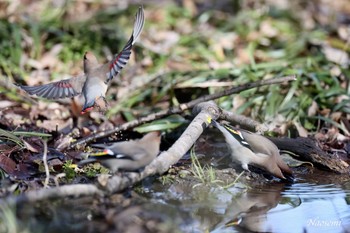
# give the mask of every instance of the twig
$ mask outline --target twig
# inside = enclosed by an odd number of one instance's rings
[[[181,104],[180,106],[145,117],[137,121],[133,121],[105,132],[101,132],[81,140],[76,143],[71,145],[71,147],[86,143],[98,138],[106,136],[122,130],[130,128],[142,123],[151,121],[160,117],[171,114],[178,113],[193,107],[193,112],[197,115],[180,137],[167,151],[163,152],[149,165],[140,173],[123,173],[122,176],[113,176],[107,181],[105,185],[100,184],[99,187],[89,184],[66,185],[54,188],[31,191],[16,197],[11,197],[4,200],[0,200],[0,205],[3,202],[11,203],[30,202],[34,202],[42,200],[72,196],[103,195],[117,192],[122,190],[129,186],[134,184],[151,175],[162,174],[166,171],[182,157],[192,146],[202,133],[204,129],[208,126],[208,118],[216,119],[220,116],[221,111],[214,102],[203,102],[205,101],[215,99],[224,95],[228,95],[259,86],[279,83],[287,81],[294,80],[296,76],[287,76],[287,77],[265,80],[236,87],[229,90],[199,98],[186,104]]]
[[[55,198],[61,198],[69,196],[74,196],[101,195],[119,192],[127,187],[136,183],[149,176],[157,174],[161,174],[168,170],[168,168],[174,164],[189,150],[199,137],[208,124],[208,118],[216,119],[220,114],[220,110],[214,102],[206,102],[197,105],[194,109],[195,114],[198,114],[183,133],[179,139],[170,147],[168,151],[162,152],[150,165],[146,166],[143,172],[139,173],[134,172],[128,173],[124,173],[120,176],[113,176],[107,180],[106,184],[100,183],[98,187],[91,184],[85,184],[67,185],[45,189],[30,191],[16,197],[11,197],[4,200],[0,200],[0,206],[3,202],[17,204],[23,202],[35,202]]]
[[[48,185],[50,176],[49,169],[47,161],[47,155],[48,151],[47,146],[47,142],[46,140],[42,140],[44,148],[43,155],[43,160],[45,171],[46,177],[44,183],[44,188],[48,188]]]
[[[263,133],[267,131],[268,131],[268,126],[259,122],[256,121],[248,117],[231,112],[230,111],[222,110],[222,114],[220,115],[220,119],[229,121],[230,122],[234,124],[238,124],[241,127],[247,130],[255,132]]]
[[[66,174],[64,173],[61,173],[57,174],[54,178],[54,180],[56,187],[59,187],[59,179],[60,179],[66,176]]]
[[[178,162],[181,158],[193,145],[197,140],[204,130],[209,124],[207,120],[208,118],[217,119],[220,111],[216,104],[212,102],[206,102],[198,105],[196,109],[199,113],[193,120],[177,141],[166,151],[161,153],[151,164],[146,167],[142,173],[130,173],[124,176],[114,176],[109,179],[106,186],[103,188],[109,193],[114,193],[119,191],[135,183],[140,181],[146,177],[157,174],[162,174],[168,170],[170,166]]]
[[[131,121],[120,126],[118,126],[110,130],[104,131],[97,133],[85,138],[83,138],[71,144],[68,148],[72,148],[88,143],[97,139],[105,137],[120,131],[126,130],[140,125],[169,115],[181,113],[185,110],[192,108],[196,105],[202,102],[213,100],[221,97],[237,93],[249,89],[266,85],[276,84],[294,80],[296,80],[296,75],[291,75],[289,76],[269,79],[241,85],[227,90],[209,95],[204,96],[184,104],[179,104],[181,105],[168,109],[170,110],[164,110],[157,113],[146,116],[136,120]],[[61,148],[62,150],[67,148]]]

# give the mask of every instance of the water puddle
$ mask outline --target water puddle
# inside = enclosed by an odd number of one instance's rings
[[[221,188],[210,188],[206,191],[203,187],[194,189],[185,184],[173,184],[164,192],[153,192],[151,199],[156,203],[161,202],[168,205],[176,206],[183,211],[185,210],[191,214],[192,220],[192,224],[191,232],[263,232],[318,232],[350,232],[350,207],[349,203],[350,199],[350,181],[345,181],[350,178],[322,171],[315,171],[315,174],[299,175],[295,183],[291,184],[277,183],[279,182],[247,187],[233,187],[226,190]],[[326,183],[330,181],[335,181],[331,183]],[[155,186],[153,190],[158,190]]]
[[[194,178],[193,169],[189,168],[191,161],[186,161],[183,166],[188,175],[182,178],[177,171],[167,182],[162,183],[171,172],[161,177],[151,177],[144,180],[138,185],[120,194],[116,194],[110,197],[95,199],[91,197],[76,199],[68,199],[45,203],[19,206],[13,209],[8,209],[6,216],[19,219],[20,224],[14,225],[14,232],[22,232],[17,229],[30,229],[30,232],[82,232],[87,230],[97,232],[144,232],[144,228],[150,232],[211,232],[215,233],[242,232],[268,232],[317,233],[324,232],[341,233],[350,232],[350,175],[339,175],[309,167],[302,167],[294,169],[296,178],[295,183],[291,184],[282,183],[278,181],[258,181],[257,177],[247,173],[242,176],[237,184],[227,189],[223,188],[217,183],[205,184]],[[208,165],[214,168],[216,175],[215,179],[231,183],[230,179],[234,179],[233,165],[225,149],[226,145],[215,136],[213,141],[208,140],[207,134],[197,142],[196,155],[203,164]],[[177,165],[175,170],[182,168]]]

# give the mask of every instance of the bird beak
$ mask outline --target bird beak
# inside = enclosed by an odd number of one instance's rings
[[[94,156],[100,156],[111,155],[110,152],[111,154],[111,150],[107,149],[104,150],[99,152],[91,153],[90,152],[89,157]]]

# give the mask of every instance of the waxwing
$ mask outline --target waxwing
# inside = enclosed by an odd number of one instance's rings
[[[232,159],[241,163],[242,168],[249,171],[248,166],[250,164],[254,165],[261,168],[265,170],[276,177],[284,180],[293,181],[293,175],[291,169],[285,164],[280,155],[277,146],[273,142],[266,138],[266,137],[243,130],[238,130],[228,124],[222,125],[212,119],[212,124],[222,132],[228,145],[229,145],[231,151],[231,155]]]
[[[49,99],[56,99],[76,96],[80,94],[84,94],[85,102],[82,110],[82,114],[90,110],[95,106],[99,108],[101,111],[105,111],[107,107],[107,103],[105,97],[109,82],[120,72],[127,63],[130,57],[132,47],[139,36],[144,25],[144,12],[142,7],[140,7],[136,15],[132,35],[120,53],[115,55],[113,60],[105,64],[100,64],[91,52],[86,52],[84,56],[84,74],[82,74],[72,78],[37,86],[29,86],[17,85],[31,95],[35,95]]]
[[[79,166],[94,162],[98,162],[113,172],[122,171],[136,171],[143,168],[149,164],[155,159],[159,152],[160,141],[161,139],[160,132],[156,131],[147,134],[140,139],[136,140],[132,140],[113,143],[113,144],[108,146],[104,144],[94,144],[93,147],[101,148],[104,149],[103,152],[90,154],[88,158],[79,162],[78,165]]]

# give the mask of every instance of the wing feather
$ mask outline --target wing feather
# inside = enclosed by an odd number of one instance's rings
[[[115,58],[111,61],[109,69],[108,77],[106,81],[106,83],[107,83],[120,72],[127,63],[130,57],[131,53],[132,46],[136,41],[140,34],[143,28],[145,19],[144,16],[144,12],[142,7],[140,7],[136,15],[133,31],[133,33],[121,52],[115,56]]]
[[[35,95],[49,99],[55,99],[71,97],[78,95],[82,92],[82,88],[84,83],[86,79],[86,75],[81,75],[76,77],[46,84],[42,85],[35,86],[31,86],[17,85],[18,86],[29,94],[31,95]]]

